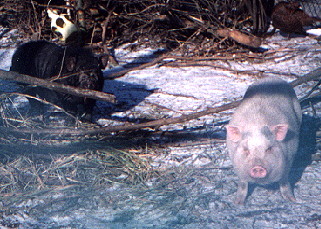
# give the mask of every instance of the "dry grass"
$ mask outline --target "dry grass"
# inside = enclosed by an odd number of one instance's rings
[[[147,161],[134,154],[112,148],[100,150],[89,150],[68,155],[56,155],[39,154],[35,155],[26,153],[24,155],[12,156],[7,156],[0,165],[0,196],[7,196],[18,195],[25,193],[34,193],[43,190],[63,189],[72,186],[86,186],[86,187],[112,184],[117,183],[129,183],[131,184],[142,183],[156,172],[152,171]]]
[[[60,107],[47,101],[26,94],[14,93],[3,93],[0,97],[0,120],[1,126],[14,129],[23,128],[56,128],[67,127],[75,129],[85,129],[97,127],[97,125],[89,122],[84,122],[80,120]],[[97,137],[91,136],[63,136],[55,134],[40,135],[38,134],[22,134],[18,132],[14,134],[2,133],[0,135],[0,142],[5,144],[9,143],[13,144],[18,143],[26,143],[34,145],[60,145],[68,143],[72,143],[81,141],[85,139],[97,139]],[[46,111],[39,111],[36,109],[31,109],[28,100],[29,98],[34,99],[43,104]]]

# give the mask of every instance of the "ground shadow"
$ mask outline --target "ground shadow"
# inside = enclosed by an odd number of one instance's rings
[[[106,80],[105,83],[104,92],[110,93],[115,95],[117,102],[114,104],[106,102],[97,101],[96,106],[97,104],[98,111],[100,118],[111,118],[110,115],[115,112],[123,112],[128,110],[134,107],[144,100],[147,97],[155,91],[152,89],[148,89],[145,85],[133,84],[125,82],[118,80]]]
[[[163,49],[156,49],[156,50],[144,55],[136,57],[134,60],[123,65],[107,70],[103,72],[105,79],[104,92],[110,93],[115,95],[117,102],[116,104],[98,101],[97,104],[98,110],[99,115],[103,118],[111,118],[110,115],[114,112],[123,112],[128,110],[139,104],[141,102],[147,97],[154,92],[155,89],[150,89],[145,86],[147,85],[142,85],[125,82],[119,79],[112,80],[110,76],[119,73],[125,74],[123,72],[140,66],[147,63],[151,62],[165,52],[167,51]],[[135,122],[140,120],[131,120]]]
[[[315,152],[316,148],[316,133],[319,128],[320,124],[320,120],[317,118],[311,116],[305,115],[303,115],[303,117],[300,134],[300,139],[298,151],[294,159],[289,179],[290,179],[290,183],[294,186],[294,184],[300,180],[304,171],[306,167],[312,163],[312,156]]]

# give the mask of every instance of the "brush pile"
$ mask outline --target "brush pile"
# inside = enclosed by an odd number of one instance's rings
[[[70,1],[68,5],[63,1],[32,1],[4,0],[1,7],[1,18],[2,24],[20,29],[30,36],[40,39],[54,39],[50,26],[50,20],[47,14],[47,9],[55,9],[65,14],[80,28],[82,39],[88,43],[104,43],[114,48],[124,43],[137,41],[143,43],[147,42],[159,46],[163,46],[170,50],[179,48],[189,55],[203,55],[210,54],[216,51],[229,48],[235,44],[233,41],[220,37],[216,32],[217,29],[235,29],[260,35],[266,31],[268,24],[267,13],[271,7],[265,0],[246,1],[238,0],[229,0],[225,1],[215,0],[144,0],[126,0]]]

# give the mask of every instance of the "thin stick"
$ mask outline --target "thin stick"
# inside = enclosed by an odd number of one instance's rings
[[[181,123],[207,115],[224,111],[237,107],[240,104],[241,100],[236,101],[222,105],[218,107],[210,108],[204,111],[196,112],[187,115],[183,115],[179,117],[173,118],[165,118],[144,123],[136,124],[131,125],[131,124],[119,126],[110,126],[92,129],[83,129],[59,128],[47,128],[41,129],[37,128],[22,128],[16,129],[5,127],[0,127],[0,131],[8,133],[13,133],[36,134],[48,134],[71,135],[81,135],[98,134],[114,132],[121,131],[125,131],[136,130],[149,127],[158,127],[171,124]]]
[[[310,81],[315,80],[319,80],[319,79],[321,76],[321,68],[318,68],[314,70],[297,79],[298,80],[294,80],[291,84],[293,87],[294,85],[294,87],[307,82]]]

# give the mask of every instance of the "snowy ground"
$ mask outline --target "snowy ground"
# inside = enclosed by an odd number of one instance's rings
[[[158,154],[147,154],[153,167],[165,171],[165,175],[150,180],[146,186],[139,185],[131,186],[123,184],[90,188],[68,187],[46,193],[39,192],[35,195],[24,194],[24,198],[13,198],[2,196],[0,200],[0,225],[4,228],[321,228],[321,169],[318,161],[310,162],[311,153],[316,153],[316,147],[310,142],[316,139],[304,139],[293,173],[294,192],[298,203],[290,203],[282,199],[279,192],[272,188],[256,187],[251,194],[245,207],[233,205],[233,199],[237,180],[227,156],[224,141],[224,125],[228,121],[230,112],[220,114],[210,115],[185,123],[161,127],[162,131],[178,132],[183,130],[191,133],[192,139],[174,141],[163,146]],[[277,34],[264,41],[263,47],[267,50],[260,61],[219,61],[211,62],[205,67],[163,67],[155,66],[145,69],[131,72],[116,80],[105,82],[105,91],[114,93],[122,106],[115,107],[99,102],[98,113],[111,115],[115,120],[127,120],[154,119],[168,117],[175,117],[192,112],[199,111],[239,98],[243,95],[247,87],[259,77],[272,75],[276,75],[291,81],[321,66],[321,45],[314,39],[307,37],[296,37],[289,40]],[[124,47],[115,52],[121,63],[131,62],[152,53],[150,49],[137,52],[130,52]],[[10,66],[10,59],[14,49],[7,41],[2,42],[8,46],[1,49],[0,58],[0,69],[8,70]],[[305,136],[313,136],[310,119],[311,111],[306,108],[303,132]],[[105,116],[96,121],[102,125],[115,124]],[[299,98],[306,93],[307,88],[301,86],[296,89]],[[109,69],[103,73],[108,76]],[[117,110],[111,113],[110,109]]]

